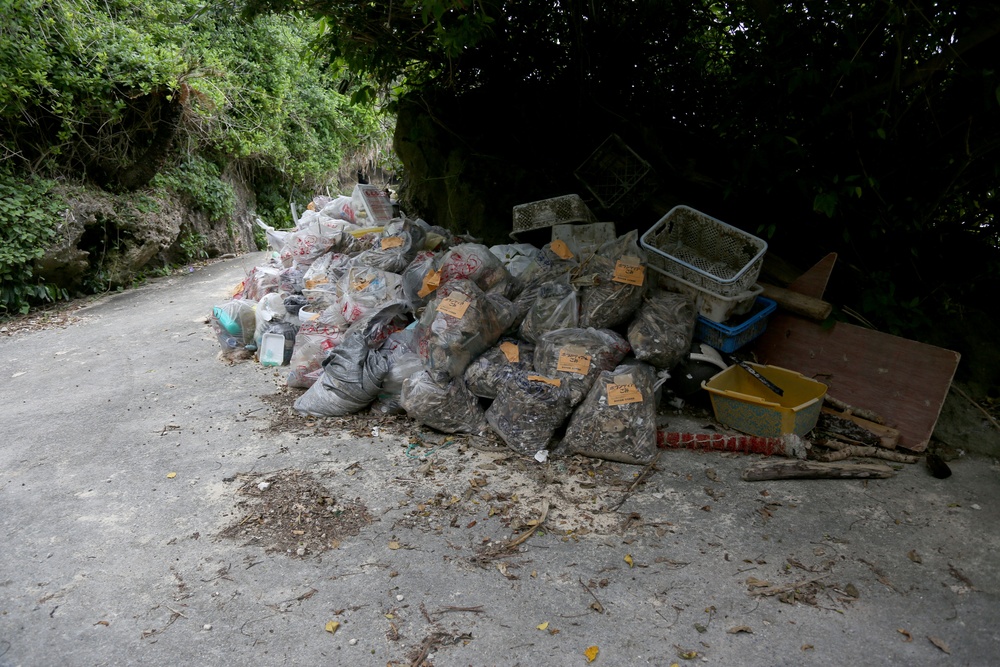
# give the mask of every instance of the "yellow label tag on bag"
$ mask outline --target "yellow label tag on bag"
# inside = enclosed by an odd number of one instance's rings
[[[565,372],[569,372],[582,375],[586,375],[589,371],[592,358],[590,354],[587,354],[586,349],[580,346],[566,346],[560,350],[556,370]]]
[[[644,283],[645,269],[638,258],[630,256],[623,256],[616,264],[612,279],[613,281],[636,286],[640,286]]]
[[[315,289],[317,286],[330,283],[326,275],[320,275],[322,276],[314,277],[304,281],[304,285],[305,289]]]
[[[441,275],[440,271],[430,269],[423,279],[421,289],[417,292],[418,297],[422,298],[428,295],[439,287]]]
[[[463,317],[471,304],[467,295],[459,292],[453,292],[439,302],[436,310],[459,319]]]
[[[561,380],[537,375],[528,375],[527,378],[529,380],[538,381],[557,387],[561,386]]]
[[[613,406],[643,402],[643,396],[634,383],[610,383],[606,385],[607,401],[609,406]]]
[[[519,363],[519,347],[513,342],[506,341],[500,344],[500,348],[509,363]]]
[[[396,236],[392,236],[381,239],[380,248],[383,250],[400,247],[403,245],[404,241],[402,237]]]
[[[574,256],[565,241],[558,239],[551,242],[550,249],[560,258],[564,260],[572,259]]]

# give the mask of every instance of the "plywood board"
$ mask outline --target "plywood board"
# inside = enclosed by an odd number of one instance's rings
[[[794,370],[828,385],[830,395],[856,407],[866,408],[884,417],[887,425],[900,431],[899,446],[917,452],[926,450],[960,358],[957,352],[841,322],[828,329],[808,320],[790,314],[776,313],[770,319],[766,332],[753,345],[758,362]]]
[[[837,259],[837,253],[830,253],[812,267],[787,285],[788,290],[800,293],[818,299],[822,299]]]

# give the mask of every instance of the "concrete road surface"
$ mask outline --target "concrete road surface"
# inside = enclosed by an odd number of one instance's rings
[[[904,466],[889,480],[742,482],[739,473],[758,456],[664,450],[654,470],[575,457],[543,463],[442,438],[405,421],[313,420],[289,415],[282,370],[222,361],[206,317],[262,255],[249,255],[110,296],[80,311],[73,326],[0,337],[0,527],[0,666],[247,665],[621,666],[642,665],[1000,665],[1000,463],[971,455],[951,462],[952,478],[935,480],[921,464]],[[667,428],[703,428],[708,418],[666,414]]]

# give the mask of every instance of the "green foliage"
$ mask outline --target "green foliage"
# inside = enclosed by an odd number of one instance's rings
[[[233,217],[236,199],[232,186],[220,179],[221,173],[218,166],[198,156],[192,156],[177,166],[160,173],[154,180],[154,186],[169,188],[187,197],[194,206],[206,212],[211,220],[221,220]]]
[[[295,16],[244,19],[228,4],[207,4],[199,0],[16,0],[0,7],[0,156],[39,165],[51,173],[83,171],[100,183],[111,182],[124,171],[148,163],[152,149],[172,140],[175,152],[195,156],[211,152],[224,166],[238,161],[251,173],[263,168],[286,183],[321,184],[336,173],[344,156],[358,151],[378,126],[378,112],[350,105],[350,85],[338,93],[341,67],[329,59],[305,54],[316,32],[314,23]]]
[[[208,255],[204,248],[204,238],[201,234],[192,231],[181,235],[179,242],[182,252],[182,262],[189,262],[200,259],[207,259]]]
[[[994,244],[1000,234],[995,193],[1000,173],[1000,4],[986,0],[923,0],[859,3],[848,0],[799,0],[791,3],[654,0],[568,3],[539,0],[386,0],[358,3],[347,0],[251,0],[249,9],[303,10],[320,21],[323,51],[400,96],[399,108],[433,120],[440,155],[460,154],[467,166],[494,160],[500,168],[482,167],[478,192],[517,192],[521,202],[551,196],[579,183],[565,177],[613,130],[653,164],[659,183],[683,200],[745,227],[760,226],[774,249],[793,259],[814,247],[839,252],[860,308],[863,301],[876,324],[892,327],[914,321],[908,311],[933,307],[939,266],[961,239]],[[969,265],[942,278],[957,292],[975,285]],[[447,198],[446,190],[428,184],[425,199]],[[485,120],[500,108],[509,121],[498,126]],[[357,101],[370,100],[375,89],[357,88]],[[461,176],[467,186],[478,176],[470,166]],[[443,177],[441,166],[430,165],[427,179]],[[886,292],[882,300],[863,297],[870,288]],[[884,270],[892,281],[870,281],[868,277]],[[510,210],[505,200],[483,208]],[[493,225],[509,224],[497,213]]]
[[[56,235],[56,227],[63,215],[65,204],[50,193],[55,182],[33,177],[26,180],[16,178],[7,170],[0,170],[0,314],[27,313],[31,304],[68,297],[66,293],[55,286],[41,283],[33,277],[32,264],[42,256]]]

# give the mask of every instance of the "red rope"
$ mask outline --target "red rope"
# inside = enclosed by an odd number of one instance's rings
[[[764,437],[744,435],[726,435],[714,433],[685,433],[657,431],[657,444],[659,448],[681,448],[710,451],[717,451],[761,454],[770,456],[775,454],[786,455],[784,439],[779,437]]]

